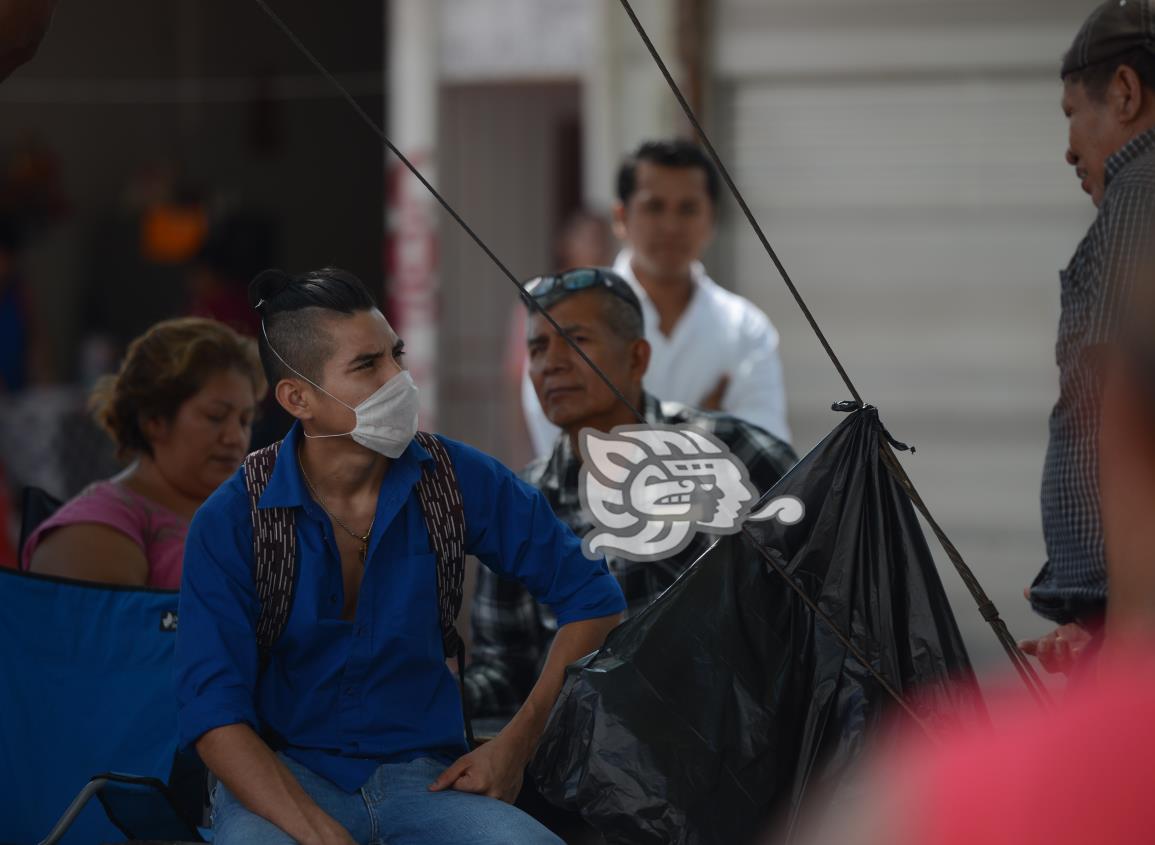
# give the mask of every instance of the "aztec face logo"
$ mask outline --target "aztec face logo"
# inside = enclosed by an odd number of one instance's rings
[[[750,483],[747,469],[715,436],[684,427],[635,425],[618,427],[608,435],[586,428],[578,438],[583,461],[579,483],[579,499],[596,526],[583,539],[584,552],[591,557],[610,554],[636,561],[650,561],[668,557],[684,550],[698,530],[720,535],[737,533],[746,519],[759,520],[774,518],[789,526],[802,520],[805,510],[802,501],[792,496],[777,497],[753,515],[748,513],[759,493]]]

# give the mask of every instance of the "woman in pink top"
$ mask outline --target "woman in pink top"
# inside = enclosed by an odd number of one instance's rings
[[[25,547],[22,564],[28,571],[96,582],[175,589],[179,587],[184,543],[190,518],[203,501],[237,469],[248,448],[254,411],[266,387],[255,344],[222,324],[207,319],[189,318],[161,322],[131,343],[120,372],[99,384],[91,401],[98,420],[113,437],[122,456],[134,459],[128,469],[111,480],[94,483],[33,532]]]

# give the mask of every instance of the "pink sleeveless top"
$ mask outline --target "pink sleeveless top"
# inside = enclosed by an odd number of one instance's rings
[[[149,567],[148,586],[169,589],[178,589],[180,585],[184,545],[189,525],[187,520],[114,481],[100,481],[89,486],[38,527],[29,538],[23,552],[21,567],[26,570],[38,545],[45,535],[58,528],[78,524],[95,524],[107,526],[121,532],[139,546],[147,559]]]

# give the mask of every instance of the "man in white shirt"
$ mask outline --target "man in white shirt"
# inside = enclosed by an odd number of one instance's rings
[[[714,236],[720,181],[712,163],[700,148],[690,142],[681,139],[645,142],[619,168],[614,218],[615,233],[626,245],[612,268],[631,284],[642,303],[646,337],[653,351],[643,388],[652,394],[708,410],[720,410],[755,424],[788,443],[790,439],[777,331],[765,314],[748,300],[722,288],[708,277],[699,259]],[[522,402],[536,455],[549,454],[559,432],[545,416],[527,375],[522,384]]]

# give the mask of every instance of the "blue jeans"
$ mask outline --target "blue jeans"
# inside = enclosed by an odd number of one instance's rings
[[[345,827],[359,845],[455,845],[507,845],[524,843],[558,845],[562,842],[541,824],[513,806],[491,798],[456,791],[428,792],[428,786],[449,764],[427,757],[407,763],[383,764],[360,790],[350,794],[283,755],[278,756],[320,808]],[[223,784],[216,785],[212,802],[213,842],[217,845],[290,845],[294,840],[274,825],[244,808]]]

